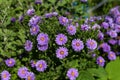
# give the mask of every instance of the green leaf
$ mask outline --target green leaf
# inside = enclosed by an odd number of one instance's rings
[[[78,80],[95,80],[93,76],[87,71],[82,71],[77,79]]]
[[[66,0],[62,0],[62,3],[60,0],[57,5],[59,6],[63,6],[68,2]]]
[[[56,1],[57,0],[47,0],[50,2],[54,4]]]
[[[5,0],[0,0],[0,4],[2,4],[4,1]]]
[[[11,80],[12,79],[13,80],[17,79],[17,75],[16,74],[12,74]]]
[[[95,68],[91,68],[87,70],[88,72],[92,74],[92,76],[93,76],[97,77],[101,80],[104,78],[104,80],[107,80],[107,73],[104,69],[104,68],[101,67],[97,69]]]
[[[68,66],[67,67],[69,66],[70,67],[78,67],[79,66],[78,61],[79,60],[73,60],[69,62],[66,63],[68,64],[64,64]],[[73,66],[73,64],[74,64],[74,65]]]
[[[114,61],[110,61],[112,62],[108,63],[105,69],[107,71],[109,80],[120,80],[120,59],[118,58]]]

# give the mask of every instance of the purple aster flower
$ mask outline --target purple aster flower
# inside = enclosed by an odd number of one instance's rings
[[[10,80],[10,78],[11,74],[7,71],[5,70],[1,72],[1,80]]]
[[[109,24],[113,23],[113,18],[109,17],[111,16],[106,16],[105,19],[105,21],[109,23]]]
[[[120,25],[120,16],[117,16],[115,20],[116,24]]]
[[[120,25],[116,24],[114,24],[114,27],[116,32],[120,32]]]
[[[92,39],[88,39],[86,43],[87,48],[91,50],[93,50],[97,48],[97,42],[96,41]]]
[[[95,21],[95,17],[93,16],[92,16],[89,18],[89,22],[94,22]]]
[[[52,12],[52,16],[57,16],[59,14],[56,12]]]
[[[39,62],[38,60],[36,64],[35,67],[36,65],[36,70],[40,72],[44,72],[46,70],[47,66],[47,64],[45,60],[39,60]]]
[[[66,11],[64,14],[67,16],[70,15],[70,12]]]
[[[75,35],[76,31],[76,27],[72,25],[69,25],[69,27],[68,25],[66,29],[69,35]]]
[[[40,16],[36,16],[36,15],[32,17],[29,21],[28,25],[31,26],[37,25],[41,20],[42,18]]]
[[[87,24],[88,24],[89,19],[87,18],[86,18],[84,23]]]
[[[34,15],[35,11],[33,8],[32,9],[28,9],[27,12],[26,12],[28,16],[30,16]]]
[[[117,42],[117,40],[113,39],[111,39],[107,42],[109,42],[109,44],[115,45]]]
[[[81,25],[81,30],[84,31],[88,31],[90,28],[90,26],[86,24],[82,24],[84,25]]]
[[[68,19],[66,17],[60,16],[59,19],[59,23],[64,26],[66,26],[68,22]]]
[[[103,19],[102,18],[101,16],[97,16],[96,18],[98,21]]]
[[[24,45],[25,50],[27,51],[31,51],[33,46],[33,42],[29,41],[31,40],[26,40],[25,44]]]
[[[109,46],[107,43],[103,43],[101,47],[102,47],[104,52],[110,52],[111,50],[110,44]]]
[[[15,65],[16,61],[12,58],[5,60],[6,65],[9,67],[13,67]]]
[[[13,16],[11,19],[11,22],[15,22],[16,20],[15,16],[14,18]]]
[[[120,55],[120,52],[116,52],[116,55]]]
[[[116,60],[116,54],[114,52],[110,51],[108,54],[108,59],[111,60]]]
[[[73,20],[74,19],[67,19],[69,20],[69,24],[72,24]]]
[[[102,25],[102,26],[104,29],[108,29],[109,28],[109,24],[107,22],[103,22]]]
[[[35,0],[35,4],[42,4],[43,1],[41,0]]]
[[[54,15],[51,13],[46,13],[45,16],[46,18],[50,18]]]
[[[91,56],[93,57],[91,58],[95,58],[96,56],[96,54],[94,52]]]
[[[99,66],[103,67],[105,65],[105,61],[103,57],[101,56],[99,56],[96,61]]]
[[[110,10],[110,14],[114,17],[117,17],[120,13],[118,9],[120,8],[118,5],[117,7],[115,7]]]
[[[116,38],[118,36],[116,31],[115,30],[111,30],[106,33],[112,38]]]
[[[25,78],[25,80],[35,80],[35,74],[32,72],[27,72],[27,74]]]
[[[72,47],[74,50],[75,51],[81,51],[84,47],[83,41],[82,41],[79,39],[76,39],[72,40]]]
[[[118,40],[118,44],[120,47],[120,40]]]
[[[22,15],[20,16],[19,17],[19,22],[22,22],[24,20],[24,16]]]
[[[31,36],[32,35],[37,35],[38,34],[40,30],[38,25],[34,25],[36,26],[32,26],[30,29]]]
[[[33,67],[34,68],[36,64],[37,63],[33,60],[30,61],[31,67]]]
[[[95,23],[92,27],[93,30],[100,29],[100,25],[96,24]]]
[[[57,35],[55,40],[58,45],[64,45],[67,41],[67,36],[66,36],[63,34],[59,34]]]
[[[59,47],[56,51],[56,57],[60,59],[62,59],[66,57],[67,55],[68,57],[68,49],[65,47]]]
[[[17,73],[20,78],[26,78],[26,77],[28,70],[26,67],[22,67],[18,69],[18,73]]]
[[[87,2],[87,0],[79,0],[82,2]]]
[[[99,40],[103,40],[104,38],[104,34],[101,32],[99,32],[98,35],[97,35]]]
[[[115,29],[115,24],[113,23],[111,23],[109,24],[111,29]]]
[[[76,25],[74,26],[79,27],[79,24],[77,23],[74,24]]]
[[[77,69],[75,68],[70,68],[67,72],[67,77],[71,80],[76,80],[76,79],[79,75],[79,73]]]
[[[37,46],[38,50],[42,51],[46,51],[48,48],[48,44],[42,45],[37,44]]]
[[[44,33],[39,33],[37,37],[38,44],[40,45],[44,45],[48,44],[49,40],[48,34]]]

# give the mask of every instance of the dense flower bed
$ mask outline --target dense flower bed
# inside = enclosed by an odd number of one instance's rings
[[[107,64],[113,61],[119,60],[117,56],[119,56],[120,52],[119,51],[120,42],[119,38],[120,26],[120,15],[119,6],[113,8],[109,11],[107,15],[97,16],[92,16],[88,18],[84,19],[83,18],[77,19],[76,19],[70,15],[69,16],[61,13],[61,12],[53,10],[49,12],[45,13],[41,13],[38,9],[43,8],[42,4],[45,4],[40,0],[36,0],[34,4],[32,4],[36,6],[35,7],[31,7],[26,10],[25,9],[25,14],[20,15],[18,19],[14,17],[10,18],[10,23],[5,26],[6,28],[1,27],[0,32],[1,36],[2,36],[0,40],[2,42],[0,50],[1,52],[0,56],[1,56],[0,60],[1,64],[0,65],[1,79],[4,80],[16,80],[20,79],[24,80],[68,80],[66,79],[75,80],[106,80],[111,79],[113,80],[113,78],[106,76],[109,71],[109,66],[107,66]],[[80,4],[87,4],[87,0],[81,0]],[[56,2],[53,0],[48,1],[52,3],[51,4]],[[61,9],[63,8],[59,9],[57,10],[63,10]],[[60,2],[59,0],[58,3]]]

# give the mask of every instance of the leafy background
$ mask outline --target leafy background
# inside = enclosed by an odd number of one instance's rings
[[[20,16],[24,14],[25,15],[27,10],[32,7],[36,10],[36,15],[43,15],[46,13],[54,11],[58,12],[60,16],[61,15],[65,16],[69,18],[74,19],[74,23],[77,22],[80,24],[82,24],[84,20],[92,15],[102,15],[107,14],[110,9],[115,6],[120,4],[117,2],[112,0],[108,2],[92,12],[93,13],[87,13],[87,11],[97,5],[102,0],[89,0],[88,3],[83,3],[78,0],[62,0],[62,2],[59,0],[45,0],[42,5],[34,5],[34,1],[32,0],[0,0],[0,69],[1,67],[0,72],[1,72],[6,69],[7,70],[12,74],[11,80],[15,80],[19,79],[17,75],[17,71],[19,67],[24,66],[26,66],[32,71],[36,74],[36,80],[42,79],[43,80],[57,80],[57,79],[61,80],[68,79],[66,76],[67,69],[71,67],[79,68],[80,74],[77,80],[120,80],[119,76],[118,75],[120,71],[118,71],[120,66],[119,62],[120,62],[119,58],[118,56],[117,60],[109,63],[107,65],[105,68],[98,67],[95,62],[95,59],[92,59],[90,54],[87,54],[87,50],[82,50],[82,54],[80,53],[76,53],[71,50],[70,44],[71,40],[78,37],[78,38],[82,38],[82,35],[85,35],[83,39],[81,39],[85,42],[89,37],[90,36],[95,39],[96,39],[96,31],[92,31],[92,33],[79,31],[79,27],[77,34],[80,34],[74,37],[69,36],[68,35],[65,31],[65,28],[62,28],[58,23],[59,23],[56,17],[54,17],[48,20],[44,20],[45,22],[41,24],[40,25],[43,32],[49,33],[51,39],[53,39],[50,43],[50,48],[51,49],[46,52],[39,52],[34,49],[33,51],[29,53],[24,50],[24,44],[26,39],[31,39],[35,44],[35,37],[30,37],[29,30],[28,21],[31,17],[26,16],[23,22],[24,23],[19,23],[18,19],[19,17]],[[56,44],[52,44],[54,43],[55,36],[57,33],[57,31],[64,33],[67,35],[69,39],[68,43],[65,46],[69,48],[71,54],[68,59],[64,59],[60,61],[56,58],[54,54],[52,56],[51,53],[58,47]],[[50,67],[44,73],[40,73],[31,68],[29,62],[31,58],[38,59],[45,59],[50,62],[48,67]],[[4,60],[11,57],[15,58],[16,62],[16,64],[14,68],[9,68],[4,64]],[[11,23],[10,19],[12,18],[10,17],[14,17],[18,20],[14,23]],[[59,28],[55,28],[53,27],[58,27],[60,26],[60,30]],[[44,26],[46,26],[46,29],[44,29]],[[100,11],[98,14],[98,10]],[[69,13],[69,15],[67,14],[65,13]],[[95,52],[99,54],[97,51]],[[46,54],[49,53],[51,54]],[[72,54],[74,53],[75,55]]]

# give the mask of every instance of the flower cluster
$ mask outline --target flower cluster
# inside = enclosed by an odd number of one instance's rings
[[[63,34],[59,34],[56,36],[56,40],[55,40],[58,45],[64,45],[67,41],[67,36],[66,36]]]
[[[35,80],[35,74],[33,72],[29,72],[27,68],[26,67],[22,67],[18,69],[18,74],[17,72],[18,76],[22,79],[29,80]]]
[[[37,45],[37,46],[40,51],[43,51],[47,50],[48,46],[49,39],[48,34],[44,33],[39,33],[37,37],[38,44]]]
[[[70,68],[67,72],[67,77],[71,80],[76,80],[76,78],[77,78],[79,74],[78,70],[74,68]]]
[[[1,72],[1,80],[10,80],[11,74],[7,71],[5,70]]]
[[[16,61],[12,58],[5,60],[6,65],[9,67],[13,67],[15,65]]]
[[[83,41],[82,41],[79,39],[76,39],[72,40],[72,47],[74,50],[75,51],[81,51],[84,47]]]
[[[50,70],[53,71],[60,67],[65,68],[60,71],[66,71],[66,76],[71,80],[76,80],[76,78],[80,75],[79,73],[80,71],[79,66],[75,67],[67,64],[71,61],[80,57],[83,57],[87,55],[92,55],[92,58],[94,58],[96,62],[97,66],[99,66],[104,67],[106,62],[114,60],[116,60],[116,55],[120,53],[116,51],[115,51],[113,47],[114,45],[118,45],[120,46],[119,34],[120,30],[120,16],[119,7],[118,7],[111,9],[109,15],[103,16],[99,16],[97,17],[93,16],[89,18],[86,18],[85,22],[81,24],[80,24],[72,19],[67,18],[69,17],[59,15],[58,13],[53,11],[53,12],[46,13],[43,15],[39,15],[34,11],[37,11],[33,8],[31,8],[26,11],[26,15],[29,19],[27,27],[29,31],[26,36],[26,40],[23,45],[24,45],[25,52],[19,56],[23,56],[19,59],[21,59],[21,63],[17,63],[17,62],[16,58],[11,58],[7,59],[4,61],[7,67],[11,68],[17,66],[15,65],[20,64],[25,63],[21,67],[17,67],[19,68],[17,72],[17,74],[20,79],[31,80],[35,80],[35,73],[45,73]],[[5,70],[1,72],[1,79],[4,80],[10,80],[11,74],[6,70]],[[35,0],[35,4],[39,5],[43,3],[43,1],[41,0]],[[25,16],[21,15],[19,18],[19,22],[23,22],[23,20]],[[11,22],[15,22],[16,21],[15,17],[11,18]],[[79,0],[83,3],[87,2],[87,0]],[[25,62],[29,60],[29,64]],[[97,21],[101,21],[98,24]],[[65,69],[68,69],[67,72]],[[47,20],[49,21],[51,22],[47,22]],[[26,61],[26,57],[28,58]],[[50,21],[54,20],[53,21],[53,22]],[[108,56],[107,57],[107,58],[104,57]],[[66,63],[67,67],[65,65]]]
[[[107,53],[108,59],[111,60],[115,60],[116,58],[116,56],[118,52],[117,52],[111,48],[113,47],[113,46],[118,44],[119,46],[119,37],[118,39],[119,35],[119,30],[120,32],[119,27],[120,27],[119,20],[120,19],[119,16],[120,12],[119,11],[119,7],[118,6],[116,7],[111,9],[109,13],[110,14],[104,17],[104,22],[103,20],[101,27],[102,25],[103,29],[105,29],[106,32],[99,31],[101,32],[98,34],[98,38],[103,41],[106,40],[106,37],[103,36],[107,36],[107,39],[109,36],[109,39],[106,43],[106,41],[101,44],[100,44],[98,49],[103,49],[101,50],[105,53]],[[101,56],[100,55],[97,59],[97,64],[101,66],[104,66],[105,64],[105,59]]]

